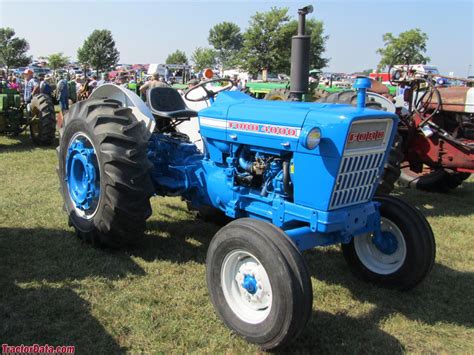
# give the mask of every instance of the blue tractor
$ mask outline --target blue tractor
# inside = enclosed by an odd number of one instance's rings
[[[240,92],[221,92],[211,107],[199,112],[199,121],[206,152],[202,153],[180,133],[162,133],[156,129],[156,119],[167,120],[172,124],[196,114],[183,106],[180,95],[171,88],[152,88],[150,110],[133,92],[108,84],[96,90],[90,99],[75,104],[66,116],[58,150],[61,190],[69,220],[81,238],[92,243],[115,247],[130,243],[145,229],[146,219],[151,215],[150,198],[154,196],[180,196],[197,209],[218,211],[235,220],[223,227],[213,238],[207,254],[207,281],[211,299],[219,316],[229,328],[265,349],[282,345],[295,338],[308,320],[312,307],[312,287],[302,251],[319,246],[341,244],[344,256],[354,272],[365,280],[390,288],[409,289],[420,283],[432,267],[435,255],[435,241],[429,224],[418,210],[396,197],[373,196],[397,127],[397,115],[363,108],[364,88],[359,88],[360,106],[256,100]],[[212,98],[215,94],[207,88],[205,93]]]
[[[264,349],[273,349],[294,340],[306,325],[312,311],[312,287],[309,273],[302,252],[315,247],[340,244],[345,258],[356,275],[379,286],[404,290],[413,288],[424,279],[433,266],[435,255],[435,240],[428,222],[416,208],[395,197],[374,195],[396,132],[398,117],[394,114],[365,108],[367,79],[359,79],[355,86],[359,90],[357,106],[315,103],[256,100],[240,92],[222,91],[217,95],[212,80],[198,85],[186,94],[191,100],[212,100],[212,105],[198,113],[188,109],[175,89],[158,87],[150,90],[147,105],[131,91],[112,85],[100,86],[88,99],[72,106],[60,131],[59,164],[58,172],[66,212],[79,237],[94,244],[117,247],[131,243],[145,230],[146,219],[152,214],[149,200],[153,196],[180,196],[197,211],[225,215],[233,220],[218,231],[210,243],[206,261],[206,275],[210,298],[218,315],[230,329]],[[203,154],[182,134],[172,129],[180,122],[198,116],[204,147]]]

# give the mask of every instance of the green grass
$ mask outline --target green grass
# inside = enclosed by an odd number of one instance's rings
[[[208,244],[218,227],[192,218],[179,198],[154,198],[152,202],[154,213],[148,223],[148,231],[140,244],[132,249],[110,252],[95,249],[78,241],[69,227],[62,209],[55,169],[56,159],[54,148],[34,148],[25,135],[15,139],[0,136],[0,343],[17,344],[49,343],[75,345],[78,353],[163,352],[247,353],[259,350],[230,332],[217,318],[210,303],[205,281],[205,257]],[[354,278],[337,247],[318,249],[305,253],[312,277],[314,298],[312,318],[299,339],[286,351],[334,353],[474,353],[474,232],[474,179],[449,194],[433,194],[407,190],[397,190],[401,197],[417,205],[427,216],[434,231],[437,243],[436,265],[426,280],[413,291],[404,293],[379,289]]]

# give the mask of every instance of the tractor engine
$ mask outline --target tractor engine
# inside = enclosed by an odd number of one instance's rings
[[[290,158],[256,152],[251,152],[247,147],[243,147],[240,152],[238,158],[238,165],[235,172],[235,183],[239,186],[243,186],[255,189],[260,190],[260,195],[266,197],[270,193],[274,193],[289,199],[292,195],[292,190],[289,167],[290,163]]]

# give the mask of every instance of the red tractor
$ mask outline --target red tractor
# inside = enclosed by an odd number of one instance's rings
[[[442,77],[422,76],[412,72],[404,72],[397,70],[392,73],[392,80],[397,82],[401,88],[405,88],[403,97],[408,109],[404,115],[399,109],[400,122],[398,132],[402,139],[401,146],[404,158],[401,164],[400,184],[409,187],[414,187],[425,190],[445,192],[458,186],[474,172],[474,88],[466,86],[448,86],[447,79]]]

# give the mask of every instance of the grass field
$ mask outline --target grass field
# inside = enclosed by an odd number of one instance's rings
[[[148,223],[148,231],[140,244],[132,249],[112,252],[95,249],[78,241],[69,227],[61,204],[56,173],[56,157],[54,148],[34,148],[25,135],[17,139],[0,137],[0,343],[29,344],[75,345],[78,353],[97,354],[129,352],[136,353],[176,352],[235,353],[258,352],[258,348],[247,343],[230,332],[217,318],[210,303],[205,282],[205,256],[208,244],[219,227],[192,218],[179,198],[153,198],[152,203],[154,213]],[[436,265],[426,281],[413,291],[404,293],[379,289],[354,278],[337,247],[318,249],[305,253],[312,277],[314,296],[312,317],[302,336],[285,352],[357,353],[474,353],[474,179],[472,178],[450,194],[433,194],[399,189],[396,194],[417,205],[426,215],[434,231],[437,243]]]

